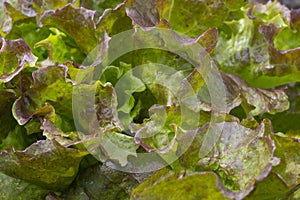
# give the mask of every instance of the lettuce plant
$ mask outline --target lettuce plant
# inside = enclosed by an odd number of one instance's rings
[[[0,9],[0,199],[185,199],[300,199],[300,124],[300,34],[300,9],[291,10],[276,1],[263,4],[241,0],[175,0],[130,0],[122,1],[102,0],[2,0]]]

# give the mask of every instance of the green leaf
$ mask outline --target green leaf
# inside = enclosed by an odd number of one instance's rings
[[[269,2],[265,4],[262,4],[258,3],[251,7],[249,11],[248,16],[251,18],[255,18],[265,23],[271,23],[277,26],[278,27],[286,26],[288,24],[290,15],[290,11],[286,6],[281,4],[278,2]]]
[[[270,173],[268,177],[267,177],[262,181],[257,183],[255,190],[249,194],[250,195],[246,197],[245,200],[254,200],[258,199],[265,200],[273,199],[275,200],[286,199],[285,196],[286,193],[290,190],[280,179],[276,174],[272,173]],[[270,193],[270,188],[273,191],[271,192]]]
[[[15,199],[19,200],[26,199],[33,199],[35,200],[44,199],[47,194],[49,191],[38,186],[34,185],[22,180],[13,178],[2,173],[0,173],[0,198],[4,200]]]
[[[96,12],[95,16],[98,18],[98,17],[103,15],[105,12],[105,10],[114,9],[120,5],[122,2],[123,4],[123,0],[104,0],[100,1],[94,0],[84,0],[86,1],[81,1],[81,6],[91,10],[97,11]]]
[[[208,0],[202,1],[190,1],[187,5],[185,1],[181,0],[179,1],[170,0],[166,1],[159,1],[158,6],[157,5],[161,18],[167,19],[174,30],[179,32],[179,33],[191,36],[197,36],[201,34],[209,28],[220,27],[222,26],[224,21],[228,18],[231,13],[231,10],[238,10],[246,3],[240,0],[232,2],[225,0],[212,1]]]
[[[82,145],[78,145],[82,143],[80,140],[78,133],[75,131],[71,131],[66,129],[65,124],[64,122],[60,116],[55,113],[55,111],[54,107],[46,103],[45,107],[40,108],[35,111],[35,116],[39,118],[41,122],[37,124],[40,126],[37,128],[41,129],[39,132],[43,131],[43,136],[44,136],[49,140],[55,140],[61,145],[65,147],[69,147],[71,146],[75,147],[79,149],[85,149]],[[36,127],[35,123],[38,123],[32,120],[32,125]],[[26,125],[26,126],[30,124],[30,122]]]
[[[284,181],[286,185],[290,187],[295,185],[299,182],[300,166],[300,158],[299,153],[300,143],[298,140],[287,137],[277,136],[279,135],[274,135],[273,138],[277,147],[275,152],[275,156],[280,158],[281,161],[279,165],[274,168],[273,171]]]
[[[117,101],[114,87],[110,83],[102,84],[99,80],[97,82],[91,85],[84,84],[80,84],[74,87],[73,94],[73,100],[74,98],[73,106],[80,108],[80,111],[73,114],[76,119],[77,123],[78,121],[77,127],[81,132],[86,133],[92,135],[97,135],[99,132],[107,130],[121,130],[122,126],[118,118],[117,111],[116,112],[117,105]]]
[[[23,125],[29,121],[35,114],[36,110],[44,106],[46,102],[50,103],[55,109],[55,112],[65,118],[62,126],[62,130],[66,131],[70,131],[74,130],[74,125],[72,121],[72,116],[69,115],[72,114],[72,93],[73,87],[71,83],[66,81],[67,71],[66,66],[62,65],[58,65],[50,66],[52,65],[34,71],[33,74],[34,83],[31,88],[23,92],[21,96],[15,101],[13,108],[13,112],[14,116],[20,125]]]
[[[66,35],[55,28],[49,28],[52,32],[47,38],[42,40],[35,43],[34,48],[43,47],[45,47],[48,51],[48,59],[52,61],[53,62],[58,62],[62,63],[67,60],[74,60],[78,62],[78,61],[83,60],[83,55],[80,54],[82,54],[78,49],[73,47],[68,43],[68,39]]]
[[[62,8],[67,5],[70,1],[68,0],[34,0],[33,2],[32,0],[32,5],[36,11],[37,11],[39,15],[42,15],[45,11],[50,10],[55,10],[61,8]]]
[[[38,27],[34,19],[31,20],[27,20],[26,22],[22,23],[17,23],[13,26],[11,31],[6,35],[6,39],[14,40],[16,39],[23,38],[26,43],[29,47],[33,54],[38,57],[38,61],[43,60],[47,58],[47,52],[45,48],[41,47],[38,48],[34,48],[35,43],[45,38],[49,35],[50,32],[48,28],[42,27]]]
[[[81,136],[85,146],[92,155],[99,160],[103,162],[110,160],[111,161],[118,164],[123,167],[127,165],[129,156],[133,156],[136,157],[137,155],[136,151],[139,147],[135,142],[132,136],[128,136],[124,134],[116,132],[111,131],[107,131],[98,136]]]
[[[32,53],[30,50],[28,46],[23,39],[11,40],[5,40],[4,38],[0,36],[1,43],[0,60],[0,82],[7,82],[20,73],[21,69],[22,71],[26,65],[33,66],[34,66],[37,59]]]
[[[14,149],[21,150],[25,149],[27,146],[31,144],[31,143],[23,127],[16,125],[14,129],[9,132],[6,138],[2,140],[2,142],[0,146],[0,149],[3,150],[13,147]]]
[[[247,15],[244,12],[245,17],[240,19],[226,20],[227,28],[220,32],[218,44],[215,51],[215,58],[220,64],[223,71],[236,74],[240,76],[253,86],[258,87],[268,88],[299,80],[299,74],[297,56],[299,52],[297,49],[279,50],[274,47],[274,40],[279,31],[288,26],[290,11],[285,7],[276,2],[272,3],[268,3],[267,5],[257,4],[248,10]],[[282,32],[281,36],[284,43],[284,37]],[[278,36],[276,43],[281,40]]]
[[[111,9],[107,9],[99,19],[98,23],[97,24],[97,32],[103,32],[103,28],[106,31],[109,36],[113,36],[114,35],[133,28],[131,19],[126,15],[125,6],[125,4],[121,4],[116,7],[117,8]]]
[[[255,180],[262,180],[268,175],[272,168],[272,166],[278,164],[278,160],[274,156],[275,145],[269,136],[264,136],[265,130],[265,124],[263,123],[254,129],[247,128],[236,122],[225,122],[215,124],[205,125],[197,130],[187,132],[179,141],[179,145],[178,154],[184,154],[180,159],[183,166],[189,169],[196,170],[213,170],[221,177],[221,181],[224,187],[224,192],[227,197],[234,198],[242,198],[249,194],[254,188]],[[182,151],[181,147],[185,148],[186,144],[190,137],[195,139],[187,151],[183,152]]]
[[[299,31],[291,29],[291,27],[287,27],[282,29],[281,29],[274,39],[274,47],[279,50],[286,50],[298,48],[300,46],[299,35],[300,34]]]
[[[168,174],[164,176],[151,177],[145,182],[133,190],[132,194],[131,199],[143,200],[162,199],[168,199],[166,200],[177,199],[181,200],[186,199],[186,200],[199,199],[230,199],[225,197],[224,197],[222,193],[219,188],[219,179],[214,173],[205,172],[201,173],[195,173],[184,176],[179,177],[175,174]],[[156,177],[157,179],[152,180]],[[156,174],[152,175],[155,176]]]
[[[254,88],[248,85],[247,82],[238,76],[231,74],[221,73],[219,77],[217,76],[215,77],[220,78],[224,85],[224,93],[226,93],[226,97],[220,97],[226,99],[217,101],[226,103],[226,112],[230,113],[229,112],[233,109],[240,105],[242,106],[247,116],[251,117],[267,113],[273,114],[287,110],[288,110],[289,106],[288,96],[285,93],[283,89],[275,89],[269,90],[257,88]],[[212,106],[212,101],[210,95],[210,91],[203,77],[198,69],[195,69],[186,79],[190,84],[196,93],[199,100],[199,104],[203,104],[201,109],[206,111],[210,111]],[[216,99],[218,97],[213,97]]]
[[[104,164],[102,166],[97,164],[89,168],[79,175],[75,182],[71,187],[66,194],[61,196],[65,199],[86,199],[86,198],[98,200],[105,199],[129,199],[129,196],[132,189],[138,185],[137,181],[133,178],[131,174],[124,173],[120,171],[113,170]]]
[[[126,12],[129,17],[137,24],[142,28],[146,29],[150,27],[153,27],[159,24],[159,16],[158,11],[156,8],[156,1],[136,0],[130,0],[126,2]]]
[[[0,90],[0,114],[1,112],[0,119],[0,136],[1,142],[9,133],[9,132],[13,130],[17,124],[12,115],[11,110],[13,103],[14,102],[16,98],[16,94],[13,92],[5,90]]]
[[[3,150],[13,146],[15,149],[19,149],[21,150],[26,148],[31,142],[28,138],[24,128],[18,125],[16,120],[13,117],[11,111],[13,103],[14,102],[16,98],[16,94],[15,93],[8,90],[0,90],[0,105],[1,103],[0,110],[1,115],[0,120],[0,132],[1,130],[0,139],[0,149]]]
[[[19,23],[24,21],[31,20],[36,16],[36,14],[35,10],[31,8],[31,3],[26,1],[26,2],[22,0],[20,1],[3,1],[0,3],[2,8],[4,8],[4,16],[2,16],[2,23],[0,27],[4,33],[9,33],[15,24]]]
[[[296,122],[298,121],[297,120],[300,116],[300,100],[299,96],[300,92],[299,83],[291,83],[291,84],[284,86],[286,87],[285,91],[288,96],[288,99],[290,103],[290,108],[287,110],[283,112],[274,114],[274,115],[269,114],[265,114],[260,118],[267,118],[271,120],[272,122],[272,127],[275,133],[276,132],[280,132],[287,133],[292,131],[296,131],[300,130],[300,124]]]
[[[267,113],[275,114],[275,113],[284,111],[289,108],[289,104],[288,97],[282,89],[273,90],[269,90],[251,87],[242,79],[240,77],[228,74],[224,74],[223,79],[226,85],[227,89],[227,93],[230,98],[235,97],[234,101],[239,101],[242,105],[246,113],[251,117]],[[235,104],[236,107],[238,105],[234,102],[231,104]]]
[[[295,74],[294,75],[291,80],[299,81],[299,74],[298,63],[299,61],[298,56],[300,51],[299,48],[290,49],[285,51],[279,50],[274,47],[273,41],[279,30],[273,25],[271,24],[268,26],[261,26],[259,31],[263,34],[265,39],[269,44],[270,64],[275,66],[273,68],[272,65],[269,73],[268,71],[269,74],[274,75],[288,76],[291,73]]]
[[[179,137],[178,135],[177,126],[179,126],[181,122],[181,116],[180,109],[177,107],[171,106],[173,107],[161,106],[156,106],[150,107],[150,113],[152,113],[149,120],[145,121],[136,132],[135,137],[135,141],[139,144],[145,149],[150,152],[151,151],[165,152],[166,153],[172,149],[175,144],[175,140]]]
[[[36,24],[35,14],[36,14],[31,5],[32,2],[18,1],[19,3],[13,2],[13,6],[7,3],[5,5],[7,12],[8,18],[12,18],[11,23],[9,20],[9,26],[13,27],[6,27],[6,32],[10,32],[6,35],[6,39],[15,40],[21,38],[27,43],[33,54],[37,56],[39,60],[43,60],[47,57],[47,53],[45,49],[41,48],[35,49],[34,44],[47,36],[49,32],[48,28],[40,27]]]
[[[64,8],[55,10],[49,10],[45,12],[41,19],[41,23],[44,25],[50,26],[58,29],[64,32],[68,35],[75,40],[76,43],[83,53],[87,54],[91,52],[94,48],[98,42],[98,38],[95,33],[95,24],[93,20],[94,15],[93,11],[82,8],[74,8],[71,4],[67,4]]]
[[[71,184],[76,175],[78,171],[79,164],[83,156],[87,155],[87,152],[80,151],[73,149],[69,149],[62,146],[58,144],[55,140],[49,141],[43,140],[33,144],[27,148],[23,151],[20,151],[12,149],[7,150],[0,153],[0,171],[6,174],[15,178],[21,179],[33,184],[49,189],[54,190],[63,190]]]
[[[73,98],[77,99],[75,100],[73,106],[77,107],[81,106],[79,112],[75,112],[74,114],[77,124],[76,123],[78,130],[82,133],[80,136],[85,146],[95,157],[103,162],[107,160],[111,160],[123,166],[127,165],[127,158],[129,155],[136,156],[136,151],[138,146],[134,141],[133,137],[120,133],[124,129],[118,117],[117,110],[117,104],[115,91],[110,83],[102,84],[98,81],[95,84],[91,85],[82,84],[78,85],[74,88]]]
[[[208,29],[210,28],[222,26],[222,24],[231,13],[233,11],[239,10],[245,3],[244,1],[236,1],[220,0],[213,2],[208,0],[202,1],[191,1],[187,4],[183,0],[177,1],[170,0],[164,1],[156,1],[132,0],[126,2],[126,11],[128,16],[137,24],[142,28],[145,29],[157,26],[169,24],[172,28],[174,30],[182,34],[193,36],[198,36]],[[167,20],[167,23],[164,21]]]

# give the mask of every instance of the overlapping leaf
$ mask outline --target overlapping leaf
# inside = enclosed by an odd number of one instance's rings
[[[68,125],[67,119],[72,117],[67,115],[73,112],[71,110],[71,102],[72,84],[66,82],[66,76],[67,70],[65,66],[49,66],[37,70],[33,73],[34,83],[32,87],[22,92],[20,97],[15,101],[13,108],[13,113],[19,124],[23,125],[29,121],[38,109],[44,106],[46,102],[50,102],[56,108],[56,112],[61,114],[64,117],[66,117],[64,121],[66,129],[71,129],[67,127],[73,125],[71,124]]]
[[[0,81],[3,82],[8,82],[14,77],[27,65],[31,66],[35,65],[35,63],[37,59],[36,58],[31,52],[28,46],[24,41],[23,39],[11,40],[7,40],[0,36],[1,43],[0,58]]]
[[[274,45],[274,40],[276,39],[276,43],[281,43],[285,41],[286,34],[281,34],[276,37],[279,31],[281,30],[286,32],[289,26],[290,12],[287,8],[279,4],[269,2],[267,5],[257,4],[250,8],[244,18],[231,20],[231,21],[226,20],[227,29],[221,32],[217,47],[215,53],[215,57],[221,65],[222,70],[232,73],[238,74],[253,86],[267,88],[284,84],[289,82],[298,81],[299,77],[298,63],[297,58],[298,52],[297,48],[291,48],[283,50],[278,50]]]
[[[132,19],[136,23],[143,28],[153,27],[159,24],[160,20],[165,19],[169,22],[171,26],[174,30],[187,35],[192,36],[197,36],[201,34],[209,28],[221,26],[223,21],[228,17],[231,11],[240,9],[240,7],[244,5],[243,1],[233,1],[222,0],[213,2],[211,1],[190,1],[187,5],[185,1],[174,1],[170,0],[166,1],[153,1],[133,0],[127,2],[127,13]]]
[[[46,196],[49,191],[38,186],[28,183],[25,181],[18,179],[13,178],[2,173],[0,173],[0,187],[1,185],[0,195],[1,199],[13,199],[17,197],[17,198],[22,199],[42,199]]]
[[[2,102],[0,108],[1,116],[0,125],[1,129],[0,133],[1,132],[0,136],[1,140],[5,138],[8,135],[9,131],[13,130],[16,125],[16,120],[15,122],[11,113],[12,104],[16,98],[16,96],[13,92],[2,90],[0,92],[0,102]]]
[[[52,32],[48,37],[34,44],[34,48],[39,48],[43,47],[47,49],[48,51],[48,59],[52,61],[53,63],[58,62],[62,63],[66,61],[67,60],[73,60],[77,62],[83,60],[84,56],[76,47],[72,46],[68,40],[69,38],[62,32],[55,28],[49,28]]]
[[[254,199],[252,200],[259,199],[285,199],[289,197],[289,195],[287,195],[290,189],[273,173],[269,173],[271,174],[261,182],[257,184],[257,185],[254,191],[251,193],[244,199],[249,200]],[[269,192],[269,188],[271,187],[273,191],[274,192]]]
[[[185,176],[169,173],[164,172],[167,170],[161,170],[152,176],[132,191],[131,199],[145,200],[158,199],[185,199],[189,200],[196,199],[229,199],[224,196],[220,190],[219,179],[214,173],[206,173],[208,172],[190,174]]]
[[[254,88],[248,85],[244,80],[239,77],[232,74],[221,73],[220,76],[224,85],[224,95],[225,96],[221,97],[226,99],[222,101],[220,100],[218,101],[226,103],[226,108],[225,112],[229,112],[237,106],[242,105],[247,116],[251,117],[267,113],[275,114],[275,113],[284,111],[289,109],[289,104],[288,97],[282,89],[273,90],[269,90],[258,88]],[[207,86],[204,79],[199,70],[194,70],[187,78],[187,80],[191,85],[197,94],[200,101],[198,102],[206,105],[202,109],[208,108],[212,107],[211,97],[208,95],[211,91]]]
[[[77,127],[82,133],[81,138],[84,142],[85,147],[95,156],[102,161],[111,160],[123,166],[127,164],[127,156],[131,155],[136,156],[136,150],[139,146],[134,143],[133,137],[121,133],[123,127],[117,115],[117,101],[115,91],[111,84],[108,83],[104,85],[98,81],[93,85],[87,85],[83,84],[76,86],[73,96],[76,100],[74,106],[80,106],[80,110],[82,111],[74,113],[78,122]]]
[[[55,140],[49,141],[40,141],[30,146],[23,151],[17,151],[13,149],[8,150],[0,152],[0,161],[1,159],[0,171],[6,174],[15,178],[22,179],[34,184],[39,185],[45,188],[57,190],[62,190],[71,184],[77,173],[80,161],[87,153],[83,152],[73,149],[68,149],[59,145]]]
[[[114,9],[107,9],[99,19],[99,20],[97,24],[97,31],[101,33],[102,31],[103,33],[103,29],[111,36],[124,31],[132,29],[132,22],[128,16],[126,14],[125,8],[125,4],[120,4]]]
[[[268,131],[270,135],[275,142],[275,144],[277,148],[275,152],[275,156],[279,158],[280,158],[281,161],[279,165],[275,167],[274,168],[273,170],[284,183],[289,187],[296,186],[299,182],[300,171],[299,170],[300,161],[299,150],[300,146],[299,141],[297,138],[297,134],[295,134],[295,136],[287,134],[288,135],[274,134],[272,131],[270,125],[270,121],[266,120],[265,119],[265,124],[267,124]]]
[[[54,10],[56,11],[50,10],[46,11],[44,15],[42,16],[41,20],[41,24],[51,26],[57,28],[61,30],[73,38],[81,50],[86,54],[90,53],[95,47],[98,42],[98,38],[95,32],[95,24],[93,20],[94,15],[93,11],[82,8],[74,8],[70,3],[68,5],[60,9]]]
[[[255,129],[247,128],[236,122],[224,122],[216,124],[206,125],[198,129],[199,130],[190,131],[179,140],[179,147],[178,154],[182,153],[180,147],[185,147],[186,143],[190,137],[194,137],[194,141],[188,150],[183,155],[180,159],[182,163],[186,168],[208,170],[213,170],[220,176],[225,189],[224,190],[225,195],[231,198],[241,199],[247,195],[254,189],[255,180],[263,180],[269,173],[272,168],[272,166],[278,164],[278,160],[274,156],[275,144],[269,136],[264,136],[265,130],[265,126],[263,123]]]
[[[132,174],[128,174],[114,170],[105,165],[96,164],[87,170],[78,177],[75,183],[71,188],[66,194],[62,195],[64,199],[86,199],[84,198],[99,199],[103,198],[106,199],[129,199],[130,194],[132,189],[138,184],[136,180],[130,175]]]
[[[0,3],[2,8],[0,11],[1,15],[1,22],[0,26],[2,30],[3,34],[10,32],[14,25],[21,21],[32,20],[33,20],[36,15],[36,14],[35,10],[31,7],[31,2],[20,0],[22,1],[3,1]]]

